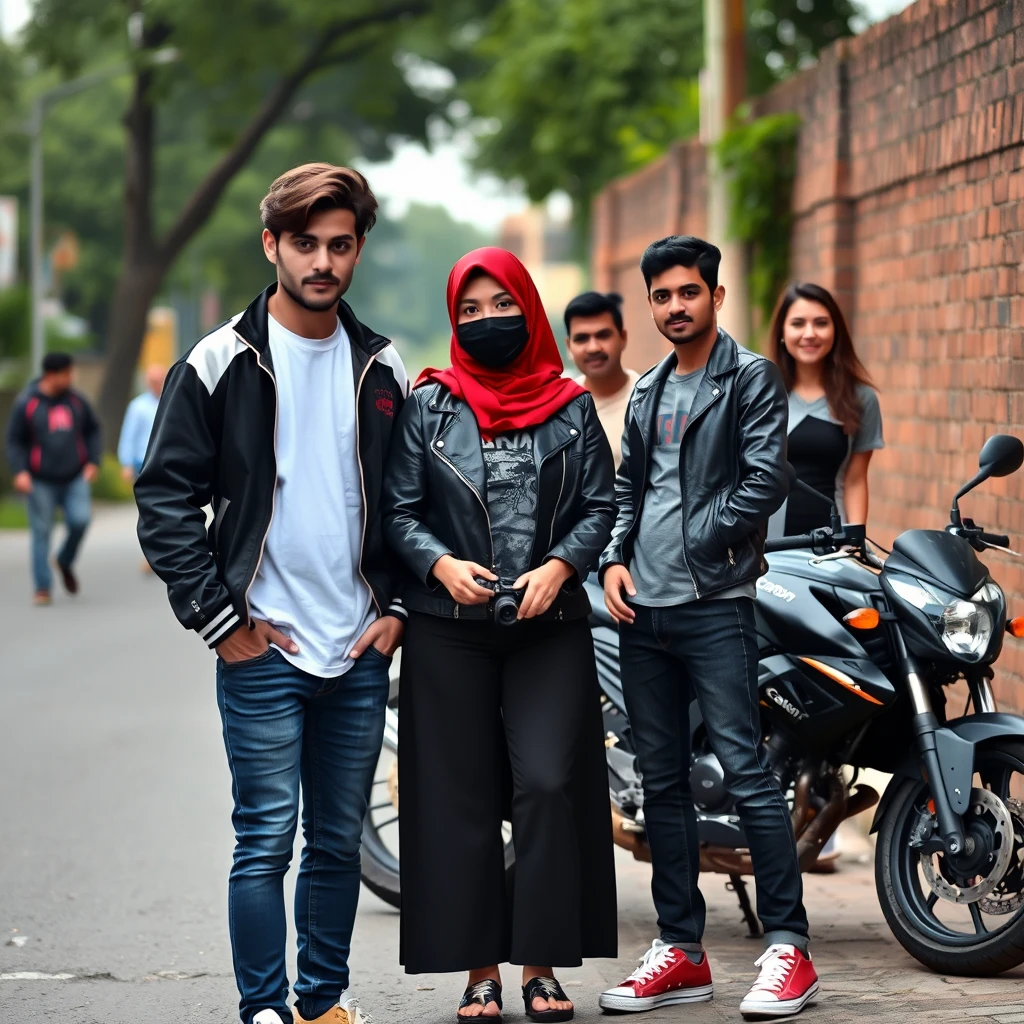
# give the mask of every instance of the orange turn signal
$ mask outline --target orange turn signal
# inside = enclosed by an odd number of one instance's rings
[[[1018,616],[1007,622],[1007,632],[1016,638],[1020,638],[1024,637],[1024,616]]]
[[[870,607],[863,607],[854,610],[846,614],[843,619],[846,624],[852,628],[865,630],[869,630],[878,627],[880,620],[880,615],[877,609]]]

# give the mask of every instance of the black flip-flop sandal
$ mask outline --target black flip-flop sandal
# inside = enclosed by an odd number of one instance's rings
[[[533,1010],[533,1000],[538,997],[546,999],[554,999],[558,1001],[570,1001],[557,980],[552,977],[534,977],[523,988],[523,996],[526,1015],[533,1022],[566,1022],[574,1019],[574,1009],[562,1010],[552,1009],[541,1011]]]
[[[492,979],[486,979],[466,988],[458,1009],[461,1009],[474,1004],[478,1004],[484,1007],[491,1002],[496,1003],[501,1012],[502,1008],[501,985]],[[500,1011],[498,1015],[490,1016],[482,1014],[473,1017],[456,1013],[457,1022],[474,1021],[484,1021],[490,1024],[501,1024],[503,1019]]]

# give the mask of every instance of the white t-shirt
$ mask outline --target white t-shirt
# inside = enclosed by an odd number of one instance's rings
[[[354,664],[348,655],[354,642],[375,618],[371,593],[358,572],[364,515],[357,454],[355,392],[351,344],[342,324],[328,340],[312,340],[299,337],[268,316],[270,349],[277,381],[278,411],[276,440],[277,476],[274,512],[260,566],[249,593],[252,617],[266,620],[294,640],[300,653],[280,652],[293,666],[323,679],[341,675]]]

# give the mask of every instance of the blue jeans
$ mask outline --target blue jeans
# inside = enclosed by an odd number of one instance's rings
[[[699,853],[696,815],[688,779],[691,749],[689,711],[692,700],[697,700],[712,749],[721,763],[729,791],[735,799],[749,844],[756,884],[757,910],[765,931],[766,944],[783,941],[807,949],[808,924],[802,901],[802,882],[789,812],[763,749],[757,683],[758,650],[751,599],[704,600],[661,609],[635,606],[636,622],[620,629],[621,669],[625,701],[643,781],[645,822],[653,861],[652,891],[663,941],[698,949],[705,928],[706,906],[698,887]]]
[[[323,680],[291,666],[275,648],[255,660],[234,664],[217,662],[217,692],[233,786],[236,844],[229,884],[229,927],[243,1024],[268,1007],[290,1022],[285,954],[286,926],[283,881],[291,859],[298,816],[301,783],[304,844],[296,887],[295,922],[298,938],[298,977],[294,987],[301,1016],[311,1020],[331,1009],[348,985],[348,957],[360,886],[360,843],[362,824],[382,742],[391,661],[371,648],[341,677]]]
[[[51,538],[57,507],[62,508],[67,532],[65,540],[57,556],[58,563],[68,569],[72,566],[90,521],[91,513],[91,492],[88,482],[80,475],[69,483],[59,484],[33,479],[31,492],[28,496],[27,507],[31,536],[31,568],[36,591],[49,591],[53,582],[49,561]]]

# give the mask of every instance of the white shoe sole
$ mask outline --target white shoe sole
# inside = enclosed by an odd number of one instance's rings
[[[709,1001],[713,998],[713,985],[671,991],[657,996],[647,997],[634,997],[614,995],[602,993],[599,999],[600,1008],[624,1012],[641,1012],[651,1010],[661,1006]]]
[[[770,1000],[763,1001],[744,999],[740,1006],[741,1015],[746,1019],[785,1017],[798,1013],[819,993],[819,984],[816,980],[802,996],[796,999],[784,1001]]]

